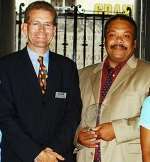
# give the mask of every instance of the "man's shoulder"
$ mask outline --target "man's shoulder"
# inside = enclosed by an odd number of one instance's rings
[[[93,73],[94,72],[95,72],[99,71],[101,67],[101,63],[96,63],[98,64],[93,64],[83,68],[79,70],[79,75],[87,75],[85,74],[89,75]]]
[[[150,62],[140,59],[138,61],[138,66],[136,66],[140,69],[146,70],[146,68],[149,72],[150,68]]]
[[[17,61],[21,55],[19,54],[23,52],[19,51],[15,51],[17,52],[13,52],[6,55],[0,58],[0,64],[3,65],[7,65],[8,66],[12,64],[16,64],[17,62]]]
[[[150,62],[142,59],[138,59],[139,63],[142,65],[146,66],[150,66]]]
[[[49,53],[51,54],[53,59],[58,63],[61,65],[62,63],[63,66],[74,65],[75,65],[75,62],[69,58],[65,56],[52,52]]]
[[[138,60],[137,63],[137,64],[135,68],[134,73],[135,79],[137,77],[139,79],[144,81],[144,82],[148,81],[149,83],[149,79],[150,80],[148,76],[149,76],[150,68],[150,63],[141,59],[136,59]]]

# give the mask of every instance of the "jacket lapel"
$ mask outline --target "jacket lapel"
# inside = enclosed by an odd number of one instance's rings
[[[62,76],[63,78],[62,71],[61,73],[62,68],[60,68],[60,63],[57,62],[56,57],[54,53],[50,52],[49,55],[49,59],[48,74],[47,84],[47,88],[45,96],[46,98],[48,97],[49,99],[50,95],[50,94],[54,94],[50,97],[53,97],[54,100],[56,91],[60,90],[61,86],[62,87],[60,84],[61,82],[63,86],[63,80]]]
[[[92,92],[94,96],[95,100],[95,103],[98,103],[99,101],[100,87],[101,81],[100,83],[101,73],[101,66],[99,63],[94,70],[93,73],[93,74],[91,78]]]
[[[106,96],[106,97],[111,95],[127,80],[128,80],[129,77],[133,74],[136,69],[137,64],[137,60],[133,55],[124,66],[121,70],[116,78],[112,84]]]
[[[21,52],[22,61],[20,61],[22,68],[22,72],[23,78],[26,78],[26,85],[27,83],[29,87],[30,85],[29,89],[31,93],[33,92],[35,94],[41,95],[41,92],[40,87],[38,81],[38,79],[33,66],[28,54],[27,49],[28,48],[24,48]]]
[[[49,95],[52,94],[54,95],[50,97],[55,97],[55,93],[58,89],[56,91],[56,87],[58,88],[62,85],[58,84],[60,83],[60,79],[62,79],[62,74],[61,69],[63,68],[59,68],[60,64],[61,63],[57,63],[56,57],[54,53],[50,52],[49,55],[48,75],[47,83],[47,87],[46,92],[44,96],[42,95],[40,87],[37,76],[35,72],[34,68],[28,54],[27,49],[28,48],[25,48],[19,52],[22,54],[20,54],[22,61],[20,61],[20,66],[21,66],[23,70],[22,71],[22,78],[26,78],[26,80],[25,84],[28,84],[29,90],[31,94],[32,92],[34,96],[36,95],[43,100],[47,99],[46,100],[51,96]]]
[[[105,98],[108,96],[112,95],[112,93],[114,93],[117,89],[119,87],[133,74],[136,68],[137,64],[137,60],[133,55],[124,66],[119,73],[109,90]],[[93,75],[91,76],[91,80],[92,92],[95,99],[95,103],[99,103],[100,94],[101,80],[102,70],[103,64],[97,64],[97,65],[93,71]]]

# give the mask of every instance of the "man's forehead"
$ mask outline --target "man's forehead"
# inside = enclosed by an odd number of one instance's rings
[[[134,25],[130,22],[126,20],[122,19],[114,19],[116,20],[112,20],[108,25],[108,27],[112,26],[113,24],[114,26],[118,25],[116,26],[121,25],[119,26],[123,25],[121,26],[125,25],[129,26],[133,26]]]
[[[32,19],[46,19],[50,20],[53,19],[53,15],[52,12],[48,11],[49,10],[37,9],[33,9],[35,10],[31,10],[31,12],[29,14],[29,18]]]
[[[125,20],[116,20],[112,21],[109,25],[108,24],[107,31],[110,30],[126,30],[130,32],[134,30],[134,26],[129,22]]]

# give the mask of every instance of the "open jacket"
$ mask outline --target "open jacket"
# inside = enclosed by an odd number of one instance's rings
[[[79,86],[77,69],[75,63],[69,59],[49,51],[49,62],[47,88],[45,95],[42,95],[38,79],[26,48],[25,49],[5,57],[0,60],[0,128],[2,131],[3,136],[2,141],[2,162],[33,162],[36,157],[41,151],[47,147],[51,148],[64,156],[66,162],[73,162],[73,156],[72,152],[73,148],[73,141],[76,128],[80,121],[81,103]]]
[[[139,118],[141,106],[145,97],[147,96],[149,90],[150,84],[150,65],[142,61],[137,59],[133,55],[123,67],[114,81],[109,90],[102,104],[100,110],[100,123],[112,122],[115,133],[116,138],[111,141],[105,141],[101,140],[100,144],[101,154],[101,158],[102,162],[142,162],[140,145],[138,120]],[[86,127],[86,113],[90,106],[91,105],[98,103],[99,99],[100,88],[102,69],[103,64],[97,64],[85,68],[80,70],[79,74],[80,82],[81,96],[83,104],[82,119],[79,127]],[[93,162],[95,148],[90,148],[82,147],[77,153],[77,162]],[[96,124],[96,118],[94,123],[92,120],[91,126],[92,124],[93,128]]]

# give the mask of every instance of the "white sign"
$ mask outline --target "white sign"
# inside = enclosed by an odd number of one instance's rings
[[[109,14],[113,13],[117,13],[122,12],[127,13],[128,11],[127,12],[127,7],[130,7],[133,11],[134,0],[78,0],[76,1],[77,5],[80,4],[85,11],[89,11],[102,12],[104,11]]]

